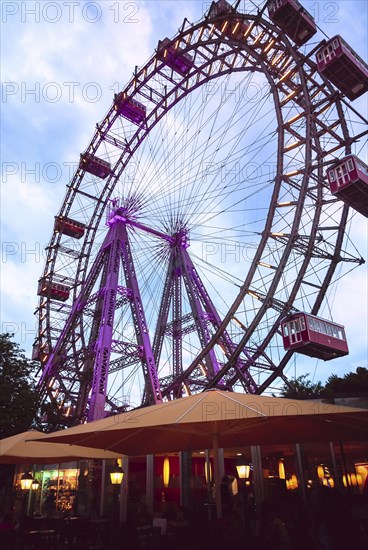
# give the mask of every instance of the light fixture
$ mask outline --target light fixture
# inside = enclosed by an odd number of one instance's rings
[[[204,470],[206,482],[207,484],[211,482],[212,478],[212,470],[211,463],[209,460],[205,462],[204,466]]]
[[[245,459],[239,458],[238,463],[236,466],[237,471],[239,479],[240,479],[244,480],[249,479],[250,473],[250,465],[243,460]]]
[[[325,476],[324,465],[320,464],[317,468],[317,474],[320,481],[324,481],[323,480]]]
[[[34,480],[33,476],[32,476],[31,472],[27,472],[23,474],[20,481],[22,490],[27,490],[31,489],[32,484]]]
[[[122,483],[124,475],[124,472],[122,468],[118,466],[115,466],[113,470],[110,473],[110,479],[112,484],[114,485],[118,485]]]
[[[169,485],[170,473],[170,464],[169,457],[166,456],[164,459],[163,466],[163,483],[165,488],[167,488]]]
[[[33,479],[32,483],[31,484],[31,489],[34,491],[38,489],[40,485],[38,480],[37,479]]]
[[[279,459],[278,465],[278,469],[279,477],[280,479],[284,479],[285,481],[286,477],[285,472],[284,459]]]
[[[292,474],[289,479],[286,480],[286,489],[292,491],[298,489],[298,480],[295,474]]]

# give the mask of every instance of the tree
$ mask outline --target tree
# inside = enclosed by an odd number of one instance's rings
[[[37,368],[35,363],[25,357],[18,344],[12,341],[13,335],[6,333],[0,335],[0,437],[3,438],[20,433],[32,427],[36,415],[37,403],[37,395],[35,389],[35,385],[34,376]]]
[[[309,374],[303,374],[293,380],[288,381],[281,389],[281,396],[287,398],[298,399],[319,398],[322,396],[324,388],[321,382],[314,383],[308,379]]]
[[[358,367],[355,372],[346,373],[342,378],[334,374],[328,378],[325,387],[325,395],[329,396],[339,394],[368,394],[368,369],[363,367]]]

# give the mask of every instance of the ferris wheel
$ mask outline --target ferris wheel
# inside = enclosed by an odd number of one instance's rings
[[[69,185],[55,223],[39,288],[39,332],[33,356],[41,361],[42,374],[39,384],[41,399],[55,403],[61,423],[68,425],[214,388],[260,394],[287,380],[286,368],[294,352],[284,348],[281,332],[282,319],[301,310],[317,316],[338,268],[340,276],[363,260],[345,238],[351,208],[332,194],[325,176],[327,168],[355,151],[350,121],[362,119],[338,89],[318,71],[315,47],[307,51],[306,44],[313,34],[310,21],[298,14],[299,26],[290,31],[265,6],[255,14],[241,13],[225,1],[214,2],[202,20],[194,24],[185,20],[176,36],[161,39],[152,57],[134,75],[124,89],[114,96],[110,110],[98,125]],[[294,0],[276,1],[272,4],[293,4]]]

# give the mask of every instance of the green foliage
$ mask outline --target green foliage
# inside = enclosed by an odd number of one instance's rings
[[[26,358],[18,344],[11,340],[13,335],[7,334],[0,334],[0,437],[3,438],[20,433],[28,429],[32,426],[35,415],[37,399],[35,389],[34,375],[36,370],[36,365],[30,360]]]
[[[285,383],[280,392],[282,397],[297,399],[320,398],[326,397],[330,398],[336,395],[345,395],[368,394],[368,369],[363,367],[358,367],[355,372],[346,373],[342,378],[333,373],[327,380],[324,387],[321,382],[314,383],[308,379],[309,374],[304,374],[296,378]]]
[[[358,367],[355,373],[351,372],[340,377],[334,374],[328,378],[325,387],[325,395],[348,394],[368,394],[368,369],[363,367]]]
[[[323,389],[323,385],[319,382],[315,383],[308,379],[308,374],[303,374],[296,378],[285,383],[280,392],[282,397],[290,398],[295,399],[299,399],[318,398],[322,396]]]

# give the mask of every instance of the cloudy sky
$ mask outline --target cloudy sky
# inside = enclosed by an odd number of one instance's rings
[[[96,2],[82,1],[3,1],[1,5],[1,77],[2,87],[1,110],[1,162],[2,174],[1,197],[1,331],[13,333],[16,340],[29,355],[36,333],[37,282],[42,272],[45,259],[44,249],[50,239],[55,215],[59,210],[75,164],[91,139],[97,121],[101,120],[110,106],[113,95],[129,81],[136,65],[141,66],[149,59],[161,38],[174,36],[185,18],[192,22],[200,20],[210,3],[196,0],[140,1],[101,0]],[[341,280],[336,288],[332,306],[335,320],[345,325],[351,343],[349,357],[322,365],[312,359],[302,370],[308,369],[313,379],[324,381],[332,372],[341,375],[367,363],[367,268],[365,264]],[[367,33],[367,4],[366,0],[306,1],[302,3],[316,19],[319,29],[319,39],[340,33],[364,59],[368,58]],[[352,237],[360,254],[368,260],[366,219],[358,215],[352,228]],[[249,11],[262,2],[246,0],[240,3],[240,11]],[[353,105],[367,115],[367,95]]]

